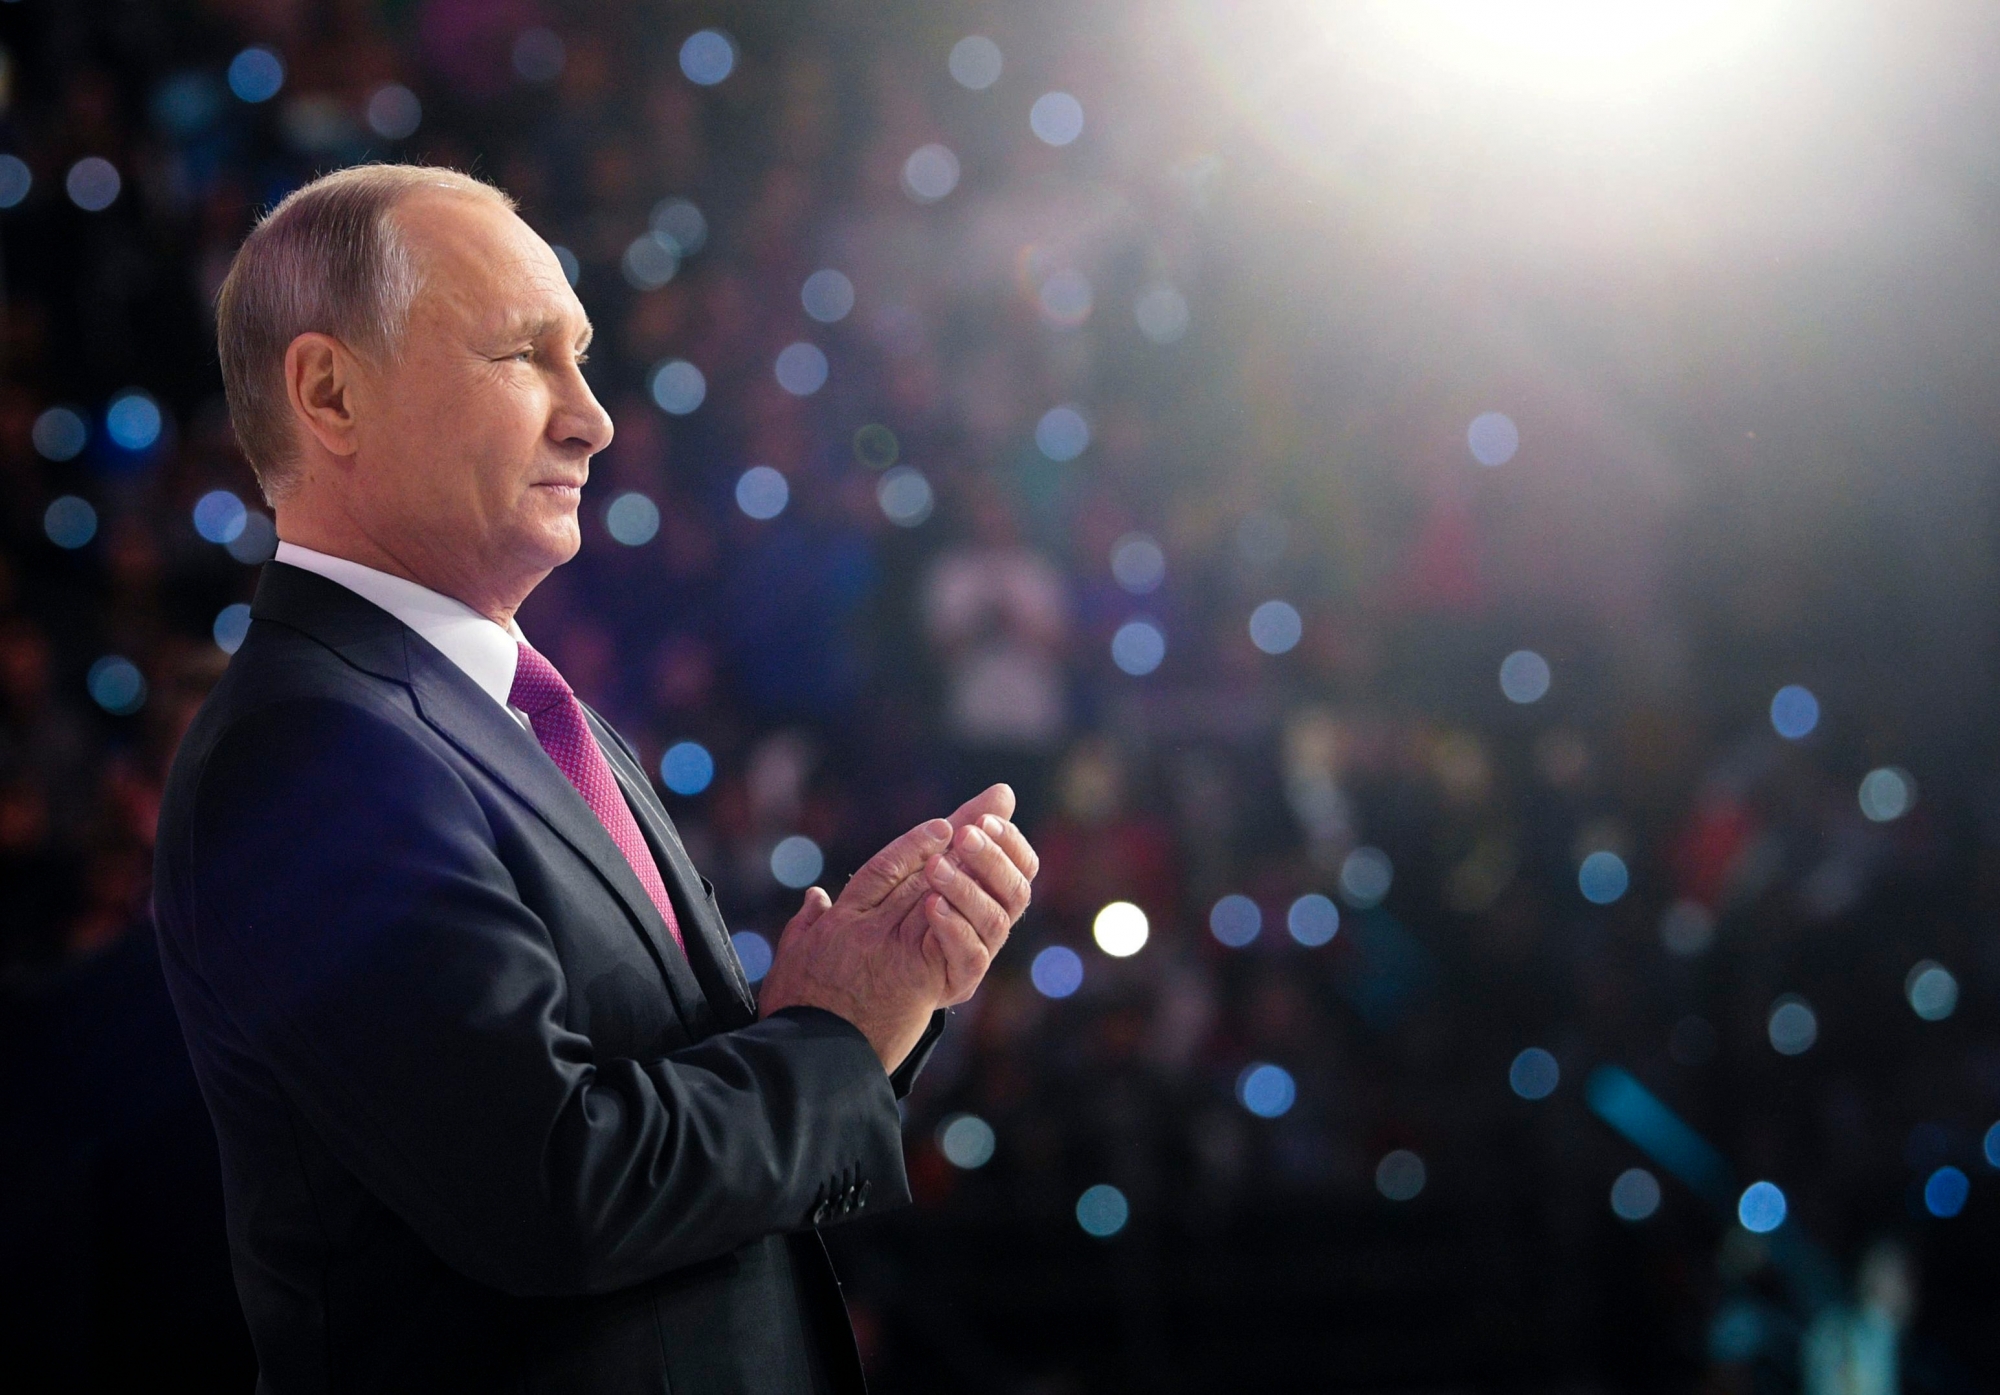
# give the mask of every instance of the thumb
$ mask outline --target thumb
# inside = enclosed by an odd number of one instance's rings
[[[800,909],[787,924],[782,934],[787,937],[796,932],[806,930],[824,914],[831,904],[828,894],[821,887],[815,886],[807,891]]]
[[[881,850],[858,870],[842,893],[843,899],[852,896],[860,909],[873,909],[912,874],[921,869],[928,858],[946,848],[953,834],[953,826],[943,819],[932,819],[906,833]]]

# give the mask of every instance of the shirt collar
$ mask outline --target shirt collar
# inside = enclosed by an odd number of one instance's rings
[[[507,707],[521,644],[527,640],[512,619],[505,628],[457,600],[419,584],[366,565],[282,541],[276,548],[275,560],[315,573],[343,586],[396,617],[440,651],[498,703]]]

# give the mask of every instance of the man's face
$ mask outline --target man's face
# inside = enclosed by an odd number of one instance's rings
[[[591,327],[551,248],[512,212],[485,200],[428,191],[405,199],[395,212],[418,266],[420,283],[400,351],[365,372],[357,421],[357,487],[366,501],[371,530],[400,557],[427,559],[426,574],[457,583],[454,593],[467,596],[530,577],[529,585],[575,554],[581,544],[577,513],[590,456],[610,443],[613,426],[579,372]]]

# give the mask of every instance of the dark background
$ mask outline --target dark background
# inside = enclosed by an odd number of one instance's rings
[[[892,834],[1005,776],[1046,862],[1033,909],[907,1105],[913,1210],[830,1234],[880,1391],[1853,1390],[1998,1389],[2000,798],[1994,736],[2000,300],[2000,13],[1974,1],[1567,7],[1544,0],[1403,4],[538,3],[534,0],[8,0],[0,19],[0,382],[0,1381],[16,1389],[249,1388],[254,1367],[229,1285],[212,1140],[156,966],[147,911],[154,809],[176,738],[218,671],[271,534],[221,402],[209,303],[256,212],[317,172],[367,158],[444,162],[497,181],[573,260],[598,336],[589,375],[619,428],[584,497],[585,547],[523,609],[524,630],[652,762],[686,741],[713,757],[713,782],[666,797],[738,930],[770,936],[794,908],[779,840],[811,838],[831,886]],[[1720,1154],[1716,1183],[1645,1151],[1591,1103],[1603,1066],[1627,1070]],[[1092,943],[1095,912],[1116,899],[1144,908],[1151,938],[1127,959]],[[957,185],[928,203],[906,187],[905,160],[933,142],[956,153]],[[1737,1223],[1735,1196],[1757,1178],[1784,1190],[1787,1221],[1761,1238]],[[1340,904],[1340,933],[1310,948],[1286,933],[1287,907],[1308,893]],[[671,415],[648,392],[663,361],[697,365],[706,397]],[[1112,636],[1138,618],[1166,637],[1157,670],[1121,672]],[[706,242],[641,246],[664,199],[702,212]],[[1774,1050],[1771,1015],[1786,994],[1808,1003],[1818,1035],[1802,1053]],[[977,33],[1005,56],[990,87],[955,82],[947,55]],[[1253,1064],[1287,1071],[1296,1099],[1269,1119],[1240,1102]],[[1108,1237],[1086,1234],[1076,1204],[1096,1184],[1118,1187],[1130,1220]],[[1516,649],[1547,658],[1547,695],[1510,702],[1497,675]],[[990,1160],[955,1166],[940,1128],[968,1112],[992,1128]],[[1926,1021],[1907,990],[1922,960],[1952,975],[1956,1010]],[[1081,136],[1049,145],[1030,111],[1051,90],[1081,102]],[[1794,740],[1774,728],[1773,695],[1795,683],[1817,696],[1818,725]],[[1052,945],[1080,955],[1082,988],[1046,997],[1029,968]],[[1249,617],[1280,598],[1303,622],[1295,647],[1264,653]],[[795,396],[774,365],[799,340],[824,352],[825,385]],[[783,512],[751,518],[737,484],[757,464],[786,478]],[[1868,818],[1858,791],[1882,767],[1916,798],[1898,818]],[[1260,906],[1255,941],[1227,946],[1209,916],[1230,893]],[[1640,1167],[1663,1191],[1643,1220],[1613,1214],[1612,1183]],[[801,291],[822,267],[849,278],[852,310],[822,321]],[[1599,905],[1578,874],[1592,853],[1617,853],[1630,889]],[[1551,1052],[1560,1079],[1543,1099],[1509,1088],[1525,1048]],[[1137,533],[1166,559],[1157,590],[1110,564]],[[1394,878],[1380,904],[1351,874],[1357,847],[1386,853]],[[1642,43],[1571,51],[1610,16],[1640,16]],[[1073,459],[1037,423],[1066,404],[1091,428]],[[682,61],[690,34],[726,34],[726,76]],[[1493,411],[1519,432],[1502,464],[1479,432]],[[92,197],[87,156],[116,168],[115,198]],[[1421,1191],[1395,1186],[1397,1149],[1423,1160]],[[606,520],[649,517],[658,530],[627,546]],[[251,44],[279,58],[283,85],[263,90]]]

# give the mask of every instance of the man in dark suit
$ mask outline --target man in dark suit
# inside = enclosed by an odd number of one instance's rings
[[[447,171],[374,166],[326,177],[289,198],[246,240],[217,306],[231,417],[275,513],[282,546],[258,585],[248,636],[177,753],[161,815],[154,899],[166,972],[220,1141],[233,1265],[260,1363],[259,1391],[859,1392],[862,1371],[818,1228],[908,1201],[896,1102],[1024,909],[1035,865],[1003,785],[895,840],[831,899],[815,887],[782,936],[759,998],[752,995],[716,905],[629,745],[575,696],[512,620],[521,599],[576,548],[579,488],[612,427],[578,371],[590,328],[553,255],[496,190]]]

